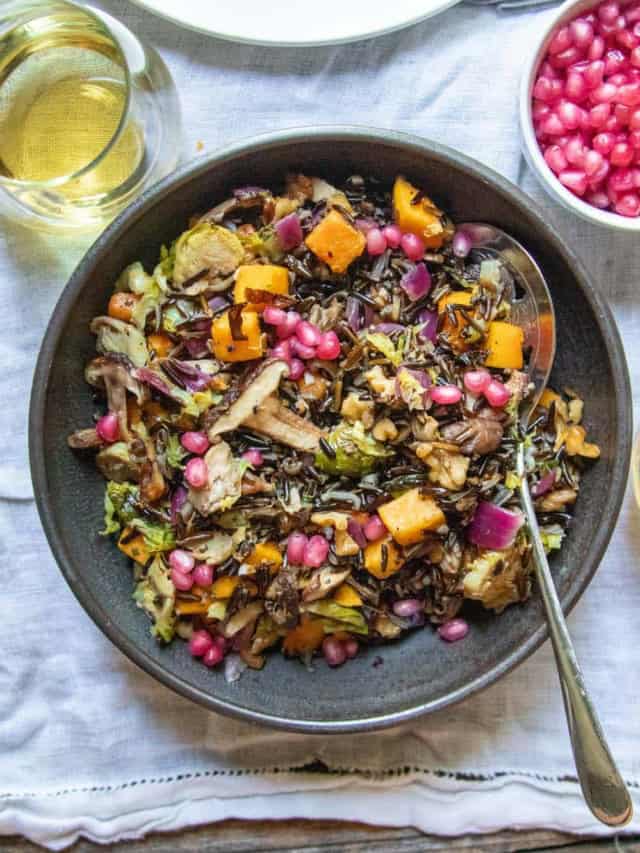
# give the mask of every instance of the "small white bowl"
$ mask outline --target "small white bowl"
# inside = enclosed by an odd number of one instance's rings
[[[640,232],[640,216],[635,218],[625,217],[615,213],[598,209],[581,200],[562,185],[545,161],[534,132],[532,117],[532,91],[538,69],[542,62],[553,34],[558,27],[570,21],[578,15],[599,5],[599,0],[567,0],[547,23],[543,36],[537,47],[525,63],[521,80],[519,100],[519,115],[523,149],[528,164],[548,193],[564,207],[586,220],[601,225],[627,232]]]

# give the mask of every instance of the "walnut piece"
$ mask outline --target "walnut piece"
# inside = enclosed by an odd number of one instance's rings
[[[573,504],[577,497],[577,491],[570,488],[560,488],[549,493],[541,499],[537,505],[539,509],[548,512],[553,512],[564,511],[568,504]]]
[[[376,440],[381,442],[394,441],[398,435],[398,429],[390,418],[383,418],[374,425],[372,432],[373,436]]]
[[[366,429],[370,429],[374,423],[375,402],[368,400],[364,400],[352,391],[344,400],[340,411],[341,415],[352,423],[360,421]]]
[[[465,484],[470,459],[459,453],[454,453],[440,449],[434,449],[422,460],[429,468],[429,481],[452,491],[458,491]]]
[[[395,379],[386,377],[380,365],[376,365],[364,374],[373,394],[383,402],[388,403],[396,401],[395,386]]]

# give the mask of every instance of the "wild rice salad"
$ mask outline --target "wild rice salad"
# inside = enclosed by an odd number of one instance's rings
[[[188,642],[191,654],[211,668],[227,659],[227,676],[234,679],[243,667],[262,668],[267,648],[277,648],[308,663],[317,652],[333,667],[356,655],[361,644],[381,644],[431,622],[446,641],[463,639],[469,626],[459,614],[479,606],[499,612],[530,593],[530,547],[518,507],[514,466],[518,405],[528,392],[522,331],[510,321],[510,272],[499,262],[470,250],[470,239],[418,188],[399,175],[392,187],[354,174],[340,188],[302,174],[290,174],[281,191],[246,186],[194,221],[161,256],[151,275],[137,262],[125,269],[115,285],[106,314],[91,321],[99,355],[86,366],[86,379],[106,404],[93,426],[70,435],[71,448],[97,450],[96,464],[106,480],[104,535],[115,534],[119,549],[133,561],[134,600],[151,618],[153,635],[166,644],[177,635]],[[568,388],[561,393],[546,390],[526,439],[533,490],[546,549],[560,549],[586,460],[599,456],[598,446],[586,442],[581,399]]]

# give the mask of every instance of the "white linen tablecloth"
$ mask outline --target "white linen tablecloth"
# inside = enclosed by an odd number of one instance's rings
[[[0,833],[20,833],[55,850],[83,835],[104,842],[226,818],[327,817],[415,827],[443,835],[514,828],[547,827],[579,833],[603,832],[584,805],[577,785],[551,651],[548,645],[499,683],[462,704],[403,727],[379,733],[333,737],[288,735],[210,714],[155,683],[115,649],[86,616],[59,574],[42,533],[33,500],[27,460],[27,406],[35,356],[52,307],[87,243],[84,238],[41,237],[0,220],[0,584]],[[360,123],[417,133],[454,146],[509,176],[539,201],[560,233],[575,247],[614,308],[625,341],[633,383],[640,380],[639,240],[597,229],[563,213],[546,198],[526,170],[520,152],[515,115],[520,63],[550,11],[500,16],[493,10],[461,6],[412,28],[377,40],[331,48],[279,50],[230,44],[176,28],[123,0],[105,0],[102,5],[159,48],[175,78],[184,107],[186,159],[197,156],[201,141],[207,151],[256,132],[313,123]],[[640,645],[640,540],[637,511],[629,492],[614,539],[596,577],[569,620],[579,657],[616,757],[640,807],[638,652]],[[331,770],[323,775],[299,770],[315,760]]]

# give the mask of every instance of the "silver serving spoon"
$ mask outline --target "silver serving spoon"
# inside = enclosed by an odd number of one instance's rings
[[[517,472],[520,479],[520,496],[532,544],[537,583],[540,589],[560,680],[577,773],[586,802],[597,819],[607,825],[621,827],[629,822],[633,814],[632,800],[610,752],[596,712],[588,694],[569,634],[542,542],[527,478],[524,442],[520,441],[517,450]],[[550,295],[543,275],[531,256],[517,241],[501,230],[485,223],[465,223],[458,227],[469,235],[474,251],[482,257],[499,257],[511,274],[512,320],[524,330],[524,346],[530,350],[528,376],[534,387],[533,393],[521,405],[519,418],[522,434],[526,432],[532,414],[548,381],[555,353],[555,317]]]

